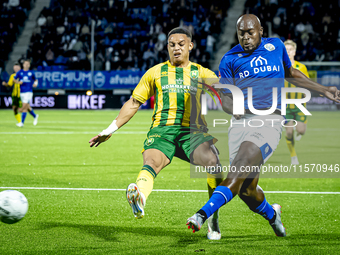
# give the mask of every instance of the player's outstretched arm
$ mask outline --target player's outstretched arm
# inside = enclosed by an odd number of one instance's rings
[[[300,71],[292,67],[290,67],[290,68],[286,70],[286,79],[290,82],[296,86],[305,88],[309,90],[312,90],[321,94],[333,101],[340,103],[340,92],[335,86],[327,87],[320,84],[310,79]]]
[[[89,141],[91,147],[95,146],[96,147],[103,142],[107,141],[112,135],[113,133],[125,124],[135,115],[142,103],[137,100],[133,98],[130,98],[123,106],[120,111],[118,116],[117,117],[108,128],[102,131],[101,133],[94,137]]]

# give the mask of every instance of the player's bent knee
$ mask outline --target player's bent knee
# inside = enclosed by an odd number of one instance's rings
[[[215,155],[213,154],[211,155],[204,160],[205,166],[216,166],[217,164],[217,160]]]
[[[297,130],[296,130],[298,134],[303,135],[305,134],[306,130],[305,128],[299,128],[301,129],[297,128]]]

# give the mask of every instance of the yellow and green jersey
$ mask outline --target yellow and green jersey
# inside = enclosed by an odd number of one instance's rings
[[[14,80],[14,78],[16,74],[14,72],[10,77],[8,83],[6,83],[10,86],[13,86],[12,95],[12,97],[20,97],[20,85],[19,83],[15,83]]]
[[[149,69],[143,76],[133,92],[132,97],[142,103],[148,100],[151,96],[155,95],[154,109],[152,119],[153,122],[151,128],[159,126],[167,126],[176,125],[188,127],[197,127],[206,126],[206,122],[201,112],[201,96],[203,91],[201,82],[205,83],[209,85],[217,81],[217,77],[214,72],[195,63],[189,62],[188,66],[182,68],[171,65],[170,61],[166,61]]]
[[[309,79],[309,75],[307,69],[305,65],[297,61],[294,61],[293,68],[297,69],[307,76]],[[292,99],[300,99],[304,97],[304,94],[302,93],[289,92],[291,93],[287,93],[287,98]],[[298,109],[295,104],[289,104],[288,106],[287,104],[287,109]],[[294,88],[297,87],[289,82],[285,81],[285,87],[292,87]],[[305,108],[306,107],[306,103],[304,103]]]

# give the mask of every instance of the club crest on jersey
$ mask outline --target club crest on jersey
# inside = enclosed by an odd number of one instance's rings
[[[275,46],[273,44],[269,43],[268,43],[264,45],[265,49],[269,50],[267,51],[271,51],[275,50]]]
[[[198,78],[199,74],[198,70],[195,70],[190,72],[190,77],[194,79]]]
[[[145,145],[148,146],[150,146],[152,143],[153,145],[154,139],[155,138],[149,138],[145,141]]]

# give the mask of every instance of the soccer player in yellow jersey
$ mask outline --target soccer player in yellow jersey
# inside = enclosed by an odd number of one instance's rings
[[[219,165],[218,153],[214,144],[217,140],[207,133],[206,122],[200,112],[200,97],[202,90],[192,93],[197,87],[201,87],[199,80],[207,84],[217,83],[218,79],[214,72],[195,63],[189,62],[189,52],[193,49],[192,34],[186,29],[178,27],[170,31],[168,35],[168,49],[170,60],[152,67],[145,73],[132,94],[132,98],[123,105],[117,117],[109,127],[90,140],[90,146],[97,146],[111,137],[112,133],[124,125],[134,116],[141,105],[155,94],[155,103],[150,130],[144,143],[143,156],[143,166],[137,178],[136,183],[131,183],[126,190],[126,196],[134,215],[138,219],[143,217],[145,203],[153,188],[154,180],[161,170],[169,164],[174,156],[197,165],[209,167]],[[221,236],[218,224],[218,211],[208,220],[208,239],[220,240]],[[210,196],[222,179],[218,178],[208,178],[208,188]]]
[[[144,75],[133,92],[132,98],[123,105],[118,116],[109,127],[89,141],[91,147],[96,146],[109,139],[114,132],[128,122],[136,113],[140,106],[152,96],[155,95],[155,103],[150,130],[144,143],[143,156],[143,166],[137,178],[136,183],[129,184],[126,193],[127,199],[136,218],[143,218],[145,203],[153,188],[154,180],[161,170],[169,164],[174,156],[197,165],[206,166],[216,166],[219,162],[217,150],[214,145],[216,139],[207,133],[206,122],[200,112],[200,89],[195,93],[190,93],[195,87],[199,86],[198,78],[208,84],[216,83],[218,79],[214,72],[195,63],[189,62],[189,52],[193,49],[192,34],[186,29],[178,27],[170,31],[168,35],[168,49],[170,60],[150,68]],[[208,220],[208,238],[216,240],[221,238],[218,222],[218,211]],[[208,188],[210,196],[222,179],[218,178],[208,178]]]
[[[299,141],[301,138],[301,136],[305,134],[307,125],[307,116],[303,114],[303,112],[294,104],[288,104],[286,110],[286,119],[291,121],[287,123],[285,128],[286,132],[286,140],[288,148],[290,152],[291,158],[291,164],[298,165],[299,163],[295,149],[294,145],[295,141]],[[304,74],[309,78],[309,75],[306,66],[299,62],[294,59],[296,52],[297,44],[291,40],[284,41],[284,43],[293,68],[300,70]],[[287,94],[287,98],[296,99],[302,98],[304,97],[303,93],[295,93],[291,92]],[[296,86],[286,81],[285,82],[285,87],[296,87]],[[295,122],[292,120],[296,120],[297,123],[295,129],[295,140],[294,137],[294,128]],[[305,108],[307,103],[304,103]]]
[[[11,75],[8,82],[7,83],[4,81],[3,80],[2,85],[8,87],[12,87],[13,85],[12,94],[12,108],[14,112],[14,115],[17,121],[18,121],[17,125],[21,123],[21,116],[19,113],[19,108],[23,107],[22,106],[21,100],[20,97],[20,84],[14,82],[14,76],[15,76],[17,72],[21,70],[20,64],[19,63],[15,63],[13,67],[14,73],[12,74]]]

